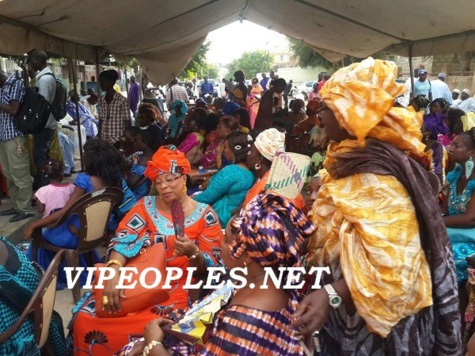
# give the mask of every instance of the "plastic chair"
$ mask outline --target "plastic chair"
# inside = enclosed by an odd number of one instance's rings
[[[92,253],[95,248],[108,243],[109,237],[107,234],[108,223],[113,209],[121,203],[123,199],[123,190],[113,187],[108,187],[101,190],[89,193],[79,198],[64,214],[61,219],[52,225],[46,227],[51,228],[66,223],[69,217],[75,214],[79,216],[80,222],[80,227],[78,237],[78,246],[74,249],[66,249],[66,265],[69,267],[79,267],[79,254],[88,253],[86,257],[88,264],[92,266],[93,262]],[[33,260],[37,262],[37,251],[39,247],[52,251],[58,251],[64,248],[50,244],[44,239],[41,229],[36,229],[33,234]],[[76,283],[72,290],[73,297],[75,304],[80,300],[80,284]],[[77,272],[74,269],[72,278],[75,278]]]
[[[30,314],[33,314],[34,320],[34,335],[35,341],[41,349],[44,347],[48,339],[50,323],[52,316],[56,293],[56,284],[59,266],[65,253],[65,250],[59,250],[56,254],[41,280],[29,302],[17,321],[7,330],[3,333],[0,334],[0,343],[7,341],[19,328],[25,321]]]

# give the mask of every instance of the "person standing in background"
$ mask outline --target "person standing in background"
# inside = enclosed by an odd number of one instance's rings
[[[266,75],[267,74],[263,72],[261,75],[262,75],[262,80],[260,82],[261,87],[265,90],[267,89],[267,86],[269,79]]]
[[[283,92],[284,104],[284,108],[288,108],[288,97],[292,89],[293,84],[293,80],[289,80],[289,81],[286,86],[285,90]]]
[[[136,81],[136,80],[135,76],[131,76],[130,79],[130,86],[128,96],[129,103],[129,107],[133,114],[134,119],[135,118],[137,114],[137,108],[139,103],[140,97],[140,86]]]
[[[37,170],[37,174],[35,178],[34,187],[39,188],[48,184],[48,180],[43,171],[44,165],[49,161],[50,157],[49,153],[54,134],[57,127],[57,122],[52,113],[51,113],[43,131],[32,136],[34,140],[33,153],[34,159]],[[56,80],[54,75],[47,65],[47,54],[43,51],[34,50],[28,57],[26,65],[31,68],[34,72],[38,72],[35,78],[38,89],[38,93],[44,97],[51,105],[55,97],[56,89]]]
[[[131,125],[129,106],[126,98],[114,90],[114,86],[118,78],[118,74],[116,70],[107,70],[100,73],[99,78],[100,89],[105,92],[105,95],[99,99],[99,119],[102,124],[101,138],[118,148],[120,144],[120,138],[122,135],[125,128]]]
[[[446,79],[446,73],[439,73],[437,79],[430,82],[431,84],[431,88],[433,100],[440,98],[441,98],[445,99],[448,103],[452,104],[453,99],[452,98],[452,94],[447,84],[445,83]]]
[[[22,132],[18,131],[13,122],[13,118],[19,111],[25,93],[23,81],[16,79],[14,75],[9,76],[0,69],[0,164],[2,168],[3,174],[7,178],[8,191],[13,207],[9,209],[1,211],[0,216],[15,215],[10,218],[9,222],[16,222],[33,216],[34,212],[31,206],[32,189],[27,141]]]
[[[204,79],[204,83],[201,84],[200,91],[200,97],[203,98],[204,98],[208,95],[212,96],[213,94],[213,86],[212,84],[208,82],[208,77],[205,76],[203,79]]]

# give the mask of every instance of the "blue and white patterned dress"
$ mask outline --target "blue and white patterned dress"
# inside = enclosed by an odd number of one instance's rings
[[[466,281],[468,277],[467,271],[468,265],[465,259],[467,257],[475,254],[475,228],[447,228],[447,232],[451,241],[453,249],[454,260],[456,267],[457,278],[459,283]],[[475,179],[470,179],[462,193],[458,196],[458,182],[462,174],[462,167],[458,164],[456,168],[447,175],[447,181],[449,184],[450,189],[448,209],[449,209],[449,215],[459,215],[465,213],[470,200],[475,191]]]

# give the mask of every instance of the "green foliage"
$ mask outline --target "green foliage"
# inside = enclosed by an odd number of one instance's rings
[[[298,59],[298,63],[300,67],[311,67],[313,68],[319,66],[323,67],[329,71],[333,72],[341,68],[349,65],[355,62],[359,62],[363,59],[347,55],[339,61],[333,63],[324,58],[323,56],[318,53],[311,47],[302,41],[291,37],[288,37],[290,48],[293,53]],[[383,52],[378,52],[372,55],[373,58],[383,58],[384,55]]]
[[[219,75],[219,69],[216,65],[212,64],[207,64],[205,69],[204,71],[204,75],[207,75],[208,78],[213,79],[217,79]]]
[[[267,72],[272,69],[273,59],[272,55],[263,51],[257,50],[259,51],[247,52],[243,53],[241,57],[234,60],[226,66],[228,72],[224,78],[232,78],[234,71],[241,70],[245,73],[246,79],[250,79],[254,77],[256,73]]]
[[[327,69],[331,69],[333,67],[333,63],[329,61],[322,56],[318,53],[311,47],[302,41],[291,37],[288,37],[290,48],[294,55],[298,58],[298,62],[299,66],[303,68],[310,67],[314,68],[318,66],[323,67]]]
[[[203,43],[197,52],[180,74],[177,76],[183,79],[189,79],[197,77],[201,77],[206,74],[209,65],[206,60],[206,55],[209,49],[211,42],[207,42]]]

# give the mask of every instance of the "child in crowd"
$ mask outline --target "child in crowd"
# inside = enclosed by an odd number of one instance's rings
[[[310,214],[311,211],[316,199],[319,190],[322,185],[321,177],[317,174],[313,176],[308,184],[307,189],[305,200],[306,206],[307,214]]]
[[[37,200],[37,204],[36,208],[38,212],[43,214],[44,218],[53,212],[63,208],[70,197],[74,189],[74,185],[68,182],[62,184],[64,166],[62,162],[55,160],[51,160],[44,166],[43,171],[49,181],[48,185],[41,188],[35,193],[35,197]]]

